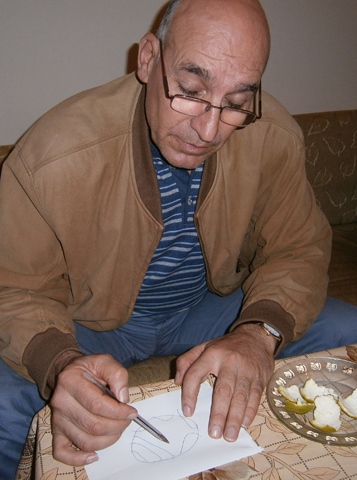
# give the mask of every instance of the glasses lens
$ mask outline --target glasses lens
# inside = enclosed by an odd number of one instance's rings
[[[255,120],[256,116],[253,112],[244,112],[234,109],[228,108],[224,108],[221,112],[221,116],[220,118],[223,122],[233,126],[245,126],[251,124]]]
[[[178,112],[181,113],[193,116],[201,115],[210,108],[209,104],[199,99],[183,97],[176,95],[171,100],[171,107]]]

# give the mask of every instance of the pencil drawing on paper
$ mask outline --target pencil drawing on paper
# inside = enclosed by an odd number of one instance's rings
[[[165,415],[154,417],[149,421],[160,430],[164,427],[165,435],[169,440],[171,444],[165,444],[159,440],[155,439],[152,435],[140,427],[135,432],[131,444],[131,451],[135,459],[140,462],[147,463],[154,463],[175,458],[188,452],[193,448],[198,441],[200,436],[198,425],[191,419],[185,417],[177,410],[177,414]]]

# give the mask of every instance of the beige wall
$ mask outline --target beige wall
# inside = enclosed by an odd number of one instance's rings
[[[0,144],[13,143],[34,120],[56,103],[76,92],[108,81],[125,73],[128,68],[128,55],[135,51],[134,44],[149,29],[163,4],[163,0],[0,0]],[[272,37],[272,52],[269,65],[264,76],[264,88],[281,100],[292,113],[340,109],[357,108],[356,82],[357,74],[357,0],[261,0],[271,25]]]

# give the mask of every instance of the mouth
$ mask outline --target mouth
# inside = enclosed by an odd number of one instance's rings
[[[181,149],[184,153],[188,153],[192,155],[201,155],[204,153],[206,153],[209,147],[208,145],[197,145],[190,143],[186,142],[178,137],[176,137],[178,140],[180,144]]]

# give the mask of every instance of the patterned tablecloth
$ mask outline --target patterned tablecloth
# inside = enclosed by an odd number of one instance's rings
[[[244,479],[279,480],[330,480],[357,479],[357,447],[329,445],[319,443],[303,437],[286,428],[273,414],[264,395],[257,415],[248,431],[257,444],[264,448],[264,452],[239,461],[198,474],[188,477],[189,480],[227,480]],[[45,407],[34,418],[21,461],[19,465],[16,480],[89,480],[84,468],[69,467],[54,460],[52,456],[50,416],[50,407]],[[130,402],[138,402],[144,399],[171,391],[177,388],[171,380],[154,384],[130,388]],[[357,345],[293,358],[320,357],[330,356],[349,360],[357,360]],[[292,358],[276,361],[276,369],[293,360]]]

